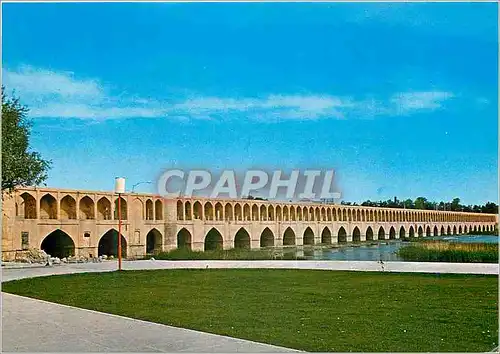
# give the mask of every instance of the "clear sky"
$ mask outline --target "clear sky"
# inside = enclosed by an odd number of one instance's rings
[[[465,203],[498,202],[498,36],[496,3],[184,3],[54,3],[24,4],[4,3],[2,25],[2,80],[9,93],[12,89],[30,109],[34,121],[32,147],[54,163],[46,185],[63,188],[112,190],[115,176],[126,176],[129,189],[135,182],[156,180],[162,170],[173,167],[214,169],[283,168],[333,168],[344,200],[351,201],[425,197],[431,200],[450,200],[457,196]],[[135,191],[154,192],[154,185],[141,185]]]

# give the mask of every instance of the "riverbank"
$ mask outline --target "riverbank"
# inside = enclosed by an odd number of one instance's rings
[[[449,242],[437,240],[427,240],[425,241],[412,243],[402,247],[396,253],[405,261],[432,262],[447,262],[470,263],[498,263],[498,244],[488,243],[465,243]]]

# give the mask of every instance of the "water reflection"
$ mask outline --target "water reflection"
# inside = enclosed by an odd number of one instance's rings
[[[348,260],[371,261],[401,261],[402,259],[396,255],[397,250],[409,242],[402,240],[392,240],[363,244],[349,245],[331,248],[323,248],[311,246],[306,246],[294,248],[282,249],[280,251],[287,254],[290,258],[301,257],[313,260]],[[470,243],[484,242],[487,243],[498,243],[498,236],[472,235],[466,235],[462,236],[445,236],[427,237],[426,239],[442,240],[451,242]]]

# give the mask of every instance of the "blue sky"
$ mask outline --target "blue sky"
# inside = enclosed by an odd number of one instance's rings
[[[424,196],[432,200],[449,200],[459,196],[465,204],[498,200],[498,83],[497,4],[493,3],[185,3],[60,3],[18,4],[3,4],[2,39],[2,82],[28,105],[34,122],[32,147],[54,163],[46,185],[65,188],[111,190],[116,176],[126,176],[129,189],[135,182],[156,180],[161,171],[171,167],[244,170],[251,168],[283,169],[304,168],[334,169],[343,200],[356,201]],[[154,192],[154,185],[140,185],[135,191]]]

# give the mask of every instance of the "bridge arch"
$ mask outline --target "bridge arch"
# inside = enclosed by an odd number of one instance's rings
[[[146,253],[149,254],[156,254],[162,251],[163,245],[162,234],[155,228],[154,228],[150,230],[146,236]]]
[[[462,227],[460,224],[458,232],[460,234],[462,234]]]
[[[191,234],[186,228],[182,228],[177,234],[177,248],[179,249],[184,248],[190,250],[191,250],[192,246],[192,238]]]
[[[366,230],[366,240],[369,241],[373,241],[373,231],[371,227],[372,226],[368,226]]]
[[[379,228],[378,235],[378,240],[385,240],[385,231],[383,227],[382,226]]]
[[[52,232],[46,236],[43,240],[41,244],[40,249],[44,251],[51,256],[61,258],[73,256],[75,255],[75,244],[71,236],[65,232],[59,229]]]
[[[303,245],[314,245],[314,233],[310,227],[307,227],[304,232],[303,237]]]
[[[274,235],[272,231],[267,227],[262,231],[260,239],[260,247],[270,247],[274,246]]]
[[[457,229],[455,225],[453,227],[453,235],[456,235],[457,233]]]
[[[37,217],[37,204],[36,200],[30,193],[26,192],[25,192],[20,195],[20,196],[22,200],[22,209],[23,215],[25,219],[36,219]]]
[[[415,232],[412,224],[409,229],[409,236],[410,238],[414,238],[415,236]]]
[[[57,202],[55,198],[49,193],[46,193],[40,200],[40,219],[57,219]]]
[[[447,231],[447,235],[451,235],[451,228],[448,224]]]
[[[404,239],[406,237],[405,230],[404,226],[401,226],[400,229],[399,233],[399,237],[400,239]]]
[[[359,228],[356,226],[353,230],[352,237],[352,241],[355,242],[359,242],[361,241],[361,237]],[[359,210],[358,211],[359,213]]]
[[[321,243],[324,244],[331,244],[332,242],[332,237],[330,229],[326,226],[325,226],[322,232],[321,237]]]
[[[438,229],[437,226],[434,226],[433,233],[434,236],[436,236],[440,233],[438,233]]]
[[[98,200],[97,205],[97,211],[98,211],[97,215],[97,219],[100,220],[110,220],[111,218],[111,203],[109,199],[105,197],[102,197]]]
[[[289,227],[288,226],[284,233],[283,240],[283,244],[284,246],[288,246],[295,245],[295,241],[296,237],[294,231]]]
[[[202,220],[203,218],[203,209],[202,205],[199,201],[195,201],[193,205],[193,218],[195,219]]]
[[[246,249],[250,249],[251,245],[250,235],[249,234],[244,227],[241,227],[237,232],[234,239],[234,248]]]
[[[393,226],[391,226],[389,233],[389,239],[391,240],[396,239],[396,234],[395,230]]]
[[[76,203],[75,199],[71,196],[67,195],[61,199],[60,204],[60,218],[63,219],[76,219]]]
[[[211,251],[216,250],[223,249],[223,238],[221,234],[217,229],[217,228],[214,227],[210,229],[210,230],[207,234],[204,241],[204,250],[207,251]]]
[[[79,204],[80,215],[80,219],[89,220],[95,219],[94,206],[94,201],[88,196],[84,196],[84,197],[80,199]]]
[[[345,230],[344,227],[340,227],[340,229],[338,231],[338,243],[346,243],[347,241],[347,235]],[[345,212],[345,209],[344,210]]]
[[[114,229],[109,229],[100,239],[98,245],[98,256],[104,255],[117,257],[118,253],[118,231]],[[121,237],[122,257],[126,258],[127,254],[127,242],[125,238],[122,233]]]

